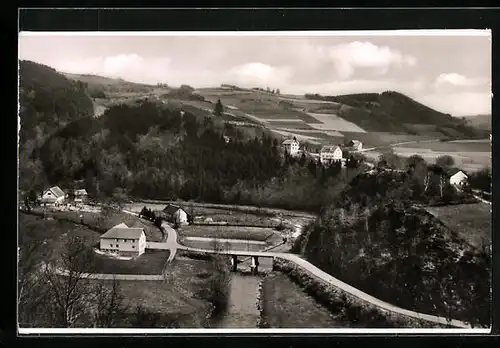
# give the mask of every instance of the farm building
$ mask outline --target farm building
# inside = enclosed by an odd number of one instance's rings
[[[58,186],[54,186],[44,191],[41,197],[41,204],[45,206],[50,205],[59,205],[63,203],[65,199],[65,193]]]
[[[77,189],[79,190],[75,190],[73,194],[74,196],[74,202],[75,204],[88,202],[87,201],[88,195],[86,190],[84,189]]]
[[[139,256],[144,253],[146,246],[146,236],[143,228],[129,228],[125,223],[120,223],[107,231],[107,232],[100,236],[100,249],[107,252],[114,253],[125,256]]]
[[[185,210],[178,206],[169,204],[164,208],[162,212],[165,214],[164,217],[167,221],[174,223],[183,224],[188,224],[190,220],[191,222],[191,217]]]
[[[324,146],[320,151],[320,159],[321,163],[325,164],[332,163],[337,161],[341,161],[344,162],[345,160],[343,157],[343,152],[340,146]]]
[[[362,142],[358,140],[351,140],[348,144],[349,147],[356,151],[358,151],[362,150]]]
[[[288,153],[293,156],[295,156],[298,154],[299,150],[299,143],[295,137],[293,139],[289,139],[285,140],[282,144],[283,149]]]
[[[468,176],[461,170],[455,173],[456,174],[451,175],[450,180],[450,184],[454,186],[458,186],[461,187],[467,184],[468,178]]]

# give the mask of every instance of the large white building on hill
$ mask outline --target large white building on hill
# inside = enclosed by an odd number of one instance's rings
[[[284,141],[283,140],[282,146],[284,151],[285,151],[292,156],[294,156],[298,155],[299,151],[299,145],[300,145],[296,138],[295,137],[292,139],[288,139]]]

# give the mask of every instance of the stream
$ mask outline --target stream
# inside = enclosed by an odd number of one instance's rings
[[[227,309],[216,317],[212,318],[211,323],[211,328],[256,328],[259,316],[259,312],[257,308],[257,300],[259,284],[265,274],[257,275],[253,275],[242,273],[248,271],[250,263],[247,261],[238,265],[238,272],[234,272],[231,279],[229,301]],[[269,272],[272,268],[272,259],[259,259],[259,272]]]

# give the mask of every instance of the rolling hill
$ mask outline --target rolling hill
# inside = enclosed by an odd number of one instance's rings
[[[482,115],[466,116],[465,119],[469,125],[478,129],[490,131],[491,133],[491,129],[492,125],[491,126],[492,119],[491,115],[487,114]]]

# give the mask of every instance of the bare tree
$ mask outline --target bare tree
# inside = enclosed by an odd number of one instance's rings
[[[78,318],[82,317],[88,308],[89,298],[91,294],[87,285],[86,281],[88,274],[92,269],[94,259],[92,252],[83,239],[78,237],[73,237],[66,240],[60,259],[55,262],[47,264],[43,269],[42,277],[48,286],[49,292],[53,301],[52,306],[54,325],[58,327],[75,327]]]
[[[95,327],[114,327],[119,316],[126,311],[126,307],[124,304],[124,298],[122,294],[119,282],[115,278],[113,280],[110,288],[99,282],[94,285],[93,292],[95,294],[93,323]]]

